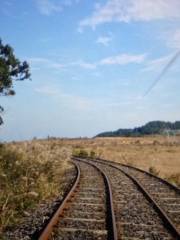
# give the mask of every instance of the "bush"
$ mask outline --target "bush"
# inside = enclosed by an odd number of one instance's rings
[[[158,176],[159,175],[159,171],[154,167],[149,167],[149,173],[154,174],[152,175]]]
[[[73,149],[73,154],[71,154],[75,157],[78,157],[87,158],[89,155],[87,151],[83,149]]]
[[[75,148],[74,150],[73,148],[72,155],[72,156],[77,157],[79,156],[80,150],[79,148]]]
[[[90,158],[95,158],[96,156],[96,155],[95,151],[90,151]]]

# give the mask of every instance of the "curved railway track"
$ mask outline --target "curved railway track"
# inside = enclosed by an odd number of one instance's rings
[[[86,240],[84,239],[92,240],[90,239],[107,240],[117,240],[117,236],[114,212],[112,198],[112,194],[110,184],[108,178],[104,172],[98,167],[93,164],[82,161],[74,161],[78,172],[76,180],[71,190],[68,194],[63,202],[40,235],[39,240],[44,240],[48,239],[55,240],[68,240],[72,239],[74,240],[79,239]]]
[[[179,189],[163,180],[152,175],[145,173],[147,172],[139,171],[138,169],[124,166],[120,167],[127,173],[128,173],[135,177],[151,195],[156,202],[158,203],[169,218],[173,223],[177,229],[180,234],[180,189]]]
[[[169,220],[174,226],[176,230],[179,234],[180,236],[180,188],[179,188],[160,178],[152,174],[145,171],[132,166],[128,166],[124,164],[117,163],[111,162],[113,161],[108,161],[111,165],[119,167],[123,171],[127,174],[133,176],[143,187],[152,197],[155,202],[160,206],[162,210],[166,215]],[[99,159],[97,160],[103,163],[107,163],[106,160]]]
[[[180,197],[179,193],[179,189],[173,186],[165,181],[139,169],[105,160],[99,159],[94,160],[90,159],[72,158],[77,170],[77,177],[72,188],[46,227],[40,235],[39,240],[44,240],[48,239],[55,240],[91,240],[95,239],[102,240],[136,240],[140,239],[155,240],[170,240],[180,239],[179,226],[180,225],[179,202]]]
[[[175,220],[171,218],[162,206],[161,202],[158,201],[146,187],[152,183],[146,182],[147,185],[140,183],[140,177],[137,179],[133,173],[125,166],[105,161],[101,160],[92,161],[101,168],[108,175],[112,185],[113,193],[113,198],[115,209],[116,221],[117,223],[118,239],[180,239],[180,236],[178,230],[179,219],[178,210],[177,212]],[[169,192],[167,192],[166,197],[169,197]],[[170,184],[164,184],[170,188]],[[157,188],[155,194],[157,194],[158,190]],[[175,191],[174,187],[171,188]],[[161,188],[159,190],[161,193]]]

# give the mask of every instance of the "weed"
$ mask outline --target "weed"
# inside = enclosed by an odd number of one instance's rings
[[[154,167],[150,166],[152,167],[149,167],[149,173],[154,174],[152,175],[158,176],[159,175],[159,171]]]
[[[6,145],[0,144],[0,219],[0,239],[2,233],[7,229],[19,224],[24,216],[29,214],[28,212],[43,200],[51,198],[58,195],[60,191],[62,178],[66,169],[69,167],[67,161],[70,156],[70,151],[66,148],[59,148],[56,146],[49,144],[35,142],[31,143],[25,142],[23,144],[19,144]]]
[[[180,174],[173,174],[171,175],[167,177],[166,176],[166,180],[175,185],[179,187],[180,187]]]
[[[76,157],[80,157],[85,158],[89,156],[88,152],[86,150],[82,149],[76,149],[78,148],[74,149],[73,150],[73,156]]]

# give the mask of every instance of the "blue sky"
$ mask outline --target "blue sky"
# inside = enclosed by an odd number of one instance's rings
[[[17,56],[22,60],[27,60],[31,65],[32,81],[17,82],[14,86],[16,93],[15,97],[1,97],[1,104],[6,109],[3,115],[4,124],[0,129],[0,140],[19,140],[50,136],[65,137],[93,136],[100,132],[121,128],[138,126],[152,120],[167,120],[171,121],[180,120],[180,96],[179,92],[180,86],[180,59],[175,63],[152,90],[144,97],[143,95],[172,57],[180,48],[180,0],[126,0],[101,0],[97,1],[79,0],[28,0],[24,1],[12,0],[1,0],[0,17],[0,36],[4,43],[9,43],[14,49]]]

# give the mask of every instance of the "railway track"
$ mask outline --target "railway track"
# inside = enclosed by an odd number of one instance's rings
[[[162,202],[157,201],[157,198],[153,195],[157,196],[158,190],[157,188],[155,192],[153,192],[153,186],[150,192],[151,187],[147,189],[147,186],[152,183],[146,181],[141,184],[140,181],[142,177],[136,172],[136,178],[135,175],[135,171],[129,169],[128,167],[101,160],[92,161],[102,169],[108,175],[111,182],[112,187],[113,191],[113,198],[115,213],[116,222],[118,234],[118,239],[180,239],[179,230],[178,228],[179,220],[178,210],[176,216],[173,220],[164,209],[164,205],[162,206]],[[169,197],[169,191],[166,195],[166,198],[171,198],[172,196]],[[161,183],[159,191],[161,194],[161,189],[162,185]],[[166,185],[170,188],[170,184],[164,183]],[[174,191],[176,191],[174,187],[172,187]],[[165,191],[162,192],[165,194]]]
[[[129,166],[122,164],[111,162],[109,163],[113,165],[113,166],[117,166],[126,173],[131,175],[140,182],[144,189],[150,194],[157,204],[158,204],[177,230],[178,233],[180,233],[180,189],[177,187],[158,177],[152,174],[142,170],[135,167]],[[99,159],[100,162],[102,162],[106,163],[105,160]]]
[[[131,167],[100,159],[93,160],[88,159],[74,158],[73,161],[77,170],[77,178],[71,190],[66,197],[64,201],[52,218],[47,226],[42,232],[38,240],[44,240],[48,239],[55,240],[89,240],[93,239],[104,240],[136,240],[140,239],[167,240],[171,240],[180,239],[179,228],[179,211],[178,207],[179,195],[179,189],[172,186],[168,183],[145,172]]]
[[[169,184],[161,179],[151,175],[150,175],[145,172],[137,170],[139,169],[123,166],[121,168],[128,173],[134,176],[144,187],[151,195],[154,199],[161,207],[166,214],[173,223],[177,229],[180,234],[180,189],[177,188]]]
[[[74,161],[78,172],[76,180],[71,190],[68,194],[63,203],[59,208],[52,218],[49,223],[43,231],[38,239],[41,240],[49,239],[54,240],[67,240],[74,239],[83,240],[87,239],[89,240],[93,239],[104,240],[117,240],[117,235],[112,198],[112,194],[110,184],[108,178],[105,173],[96,166],[92,164],[86,162],[80,161]]]

